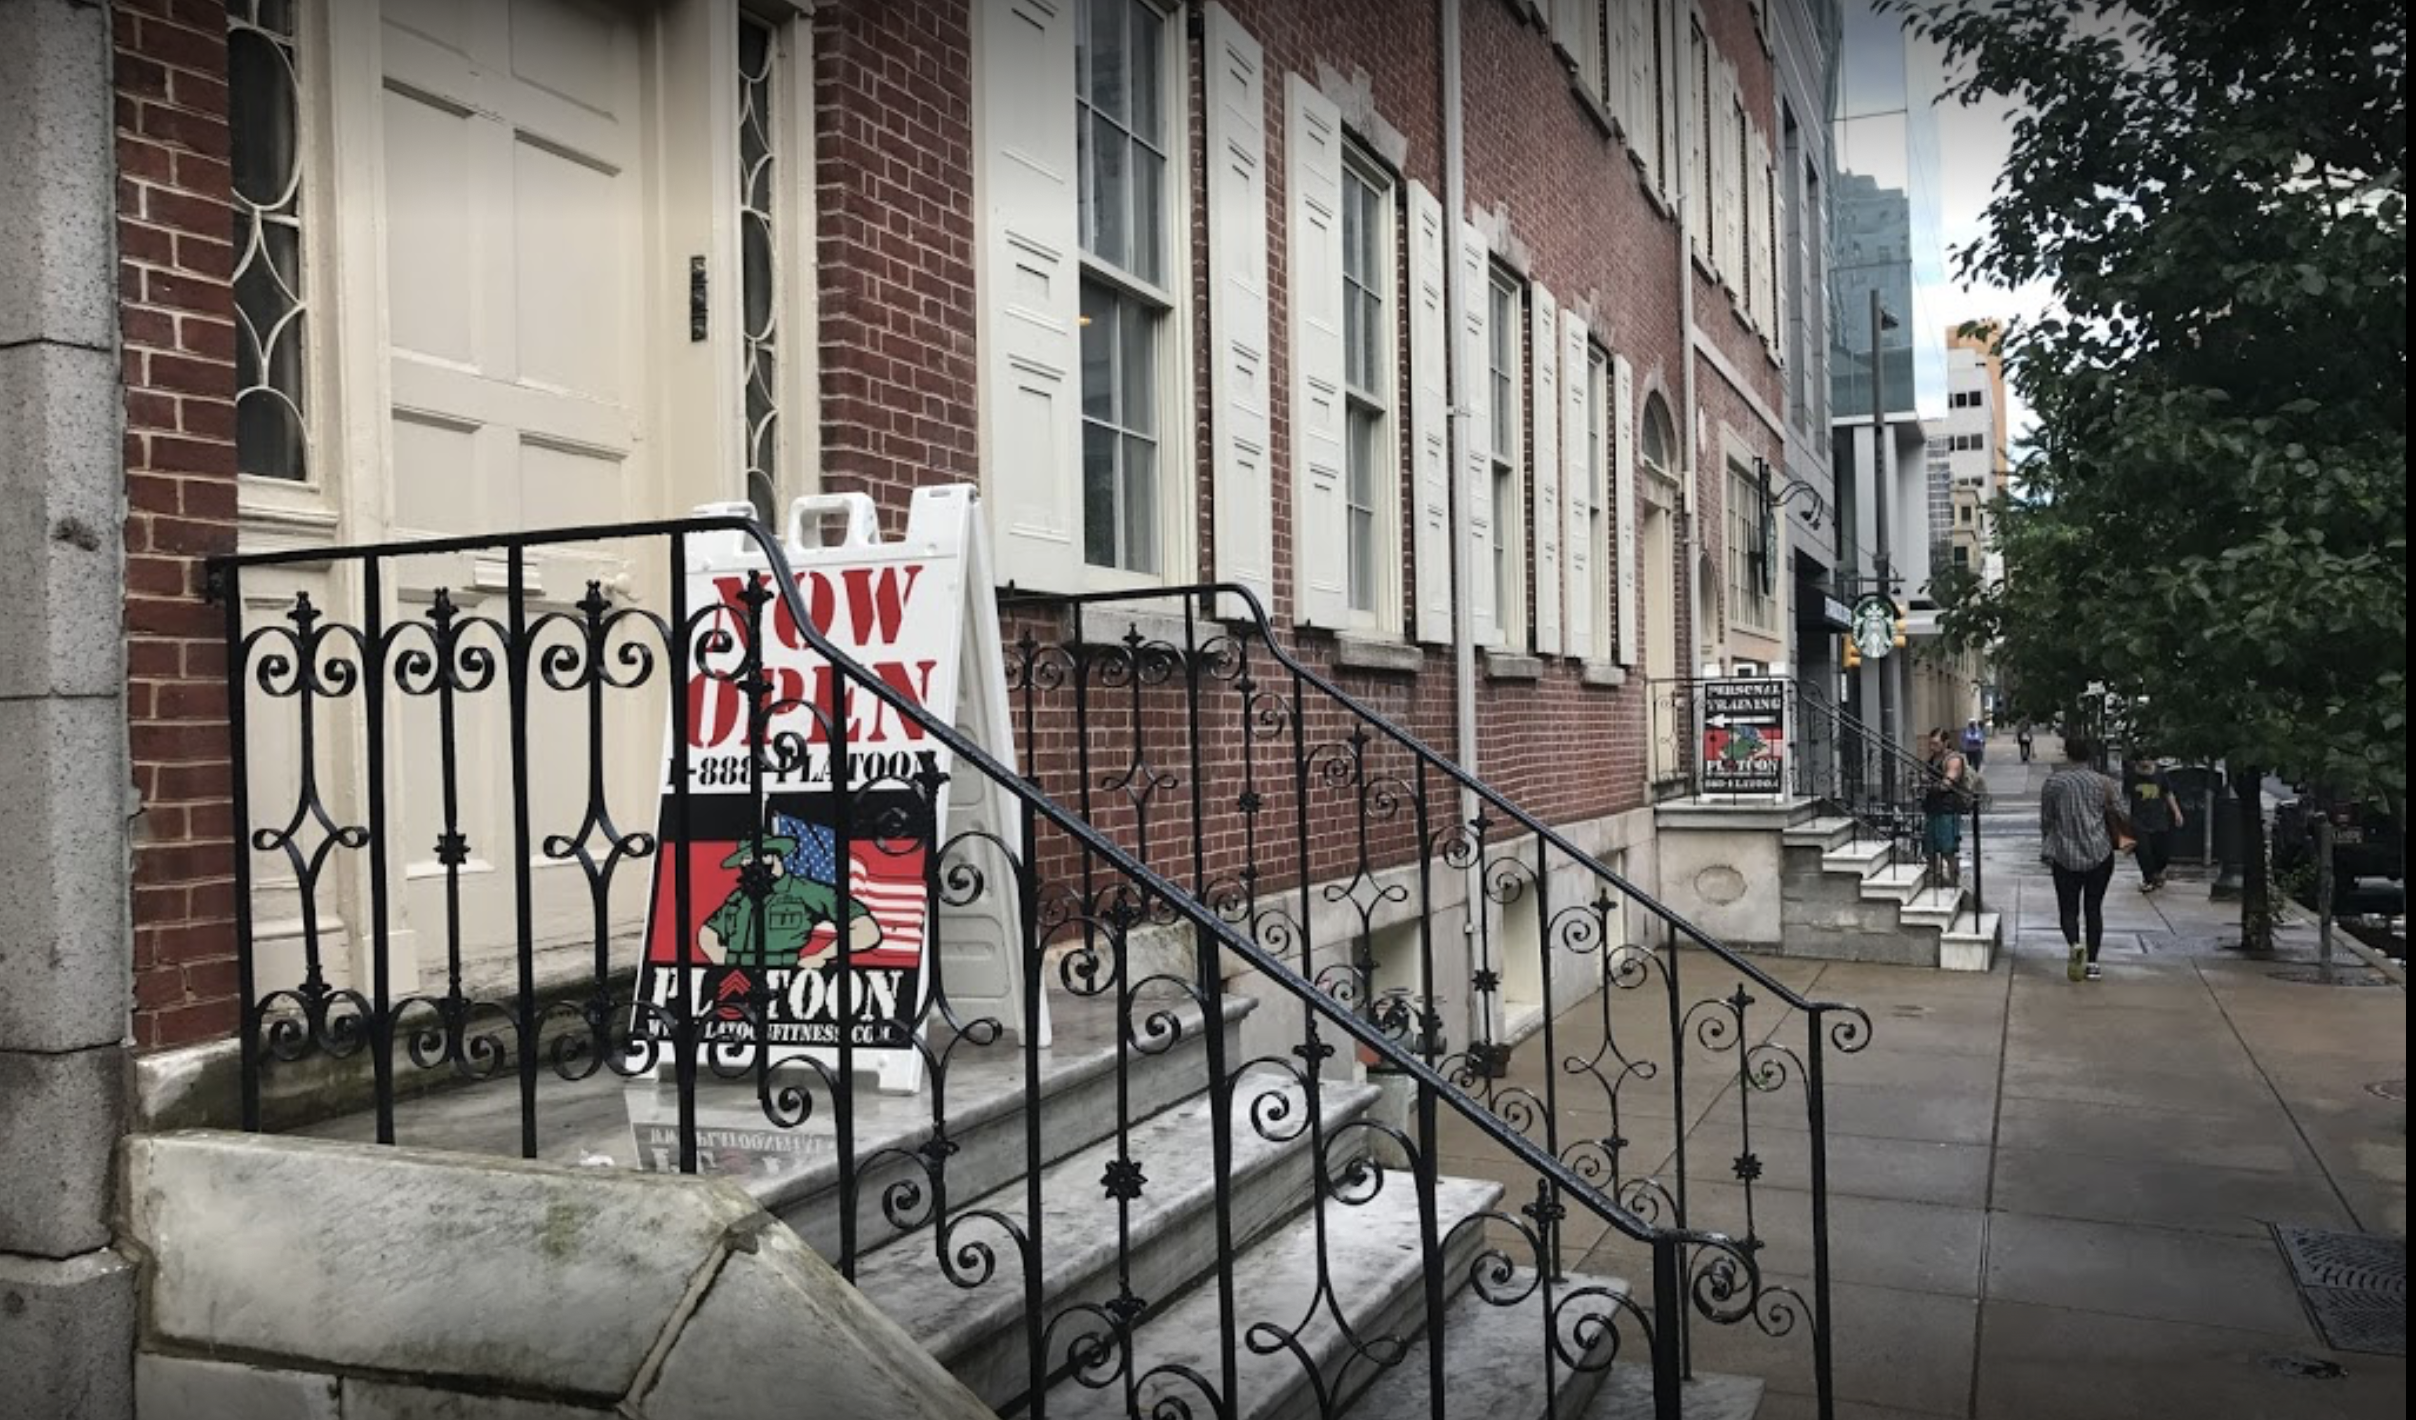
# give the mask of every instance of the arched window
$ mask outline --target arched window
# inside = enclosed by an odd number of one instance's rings
[[[1641,441],[1641,454],[1644,467],[1664,478],[1675,481],[1679,475],[1676,465],[1677,443],[1673,420],[1666,400],[1657,393],[1648,397],[1644,413]]]

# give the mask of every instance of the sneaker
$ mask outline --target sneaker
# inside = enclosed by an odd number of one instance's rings
[[[2084,948],[2078,946],[2070,947],[2068,959],[2068,979],[2073,982],[2085,981],[2089,969]]]
[[[2094,963],[2090,963],[2085,966],[2085,980],[2090,981],[2098,981],[2102,979],[2103,975],[2101,967]]]
[[[2160,884],[2154,880],[2142,880],[2139,885],[2139,890],[2143,893],[2153,892]]]

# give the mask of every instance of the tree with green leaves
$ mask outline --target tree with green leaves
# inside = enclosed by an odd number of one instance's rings
[[[2030,716],[2071,713],[2094,682],[2131,701],[2135,728],[2161,753],[2227,761],[2243,804],[2243,945],[2270,947],[2272,918],[2258,794],[2268,770],[2388,804],[2404,828],[2406,624],[2406,27],[2398,0],[1991,0],[1879,0],[1945,51],[1952,100],[2008,100],[2018,119],[1980,239],[1957,256],[1963,274],[2008,286],[2048,282],[2060,311],[2004,330],[2005,367],[2036,418],[1997,524],[2007,575],[2000,586],[1951,575],[1939,587],[1949,637],[1990,648]]]

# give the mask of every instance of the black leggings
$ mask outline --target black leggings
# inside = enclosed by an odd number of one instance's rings
[[[2058,902],[2060,927],[2069,946],[2080,946],[2083,939],[2083,915],[2085,910],[2087,961],[2098,961],[2104,931],[2103,904],[2114,871],[2114,858],[2110,855],[2094,867],[2086,870],[2071,870],[2058,865],[2050,865]]]

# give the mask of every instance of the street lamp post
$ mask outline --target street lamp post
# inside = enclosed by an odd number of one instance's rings
[[[1893,450],[1886,429],[1882,351],[1882,332],[1898,324],[1884,308],[1879,289],[1874,284],[1869,299],[1871,364],[1873,509],[1875,518],[1874,565],[1877,589],[1882,596],[1892,596],[1890,568],[1890,508],[1892,482],[1887,473]],[[1891,749],[1898,746],[1894,688],[1897,670],[1891,658],[1877,665],[1879,727],[1883,740]],[[1892,800],[1895,791],[1893,755],[1883,755],[1883,792]]]

